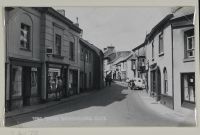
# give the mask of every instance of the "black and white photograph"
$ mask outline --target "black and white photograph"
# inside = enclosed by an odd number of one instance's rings
[[[89,6],[85,7],[73,6],[32,7],[24,6],[8,6],[4,8],[5,20],[5,127],[26,128],[76,127],[195,127],[197,122],[196,119],[196,90],[195,55],[197,51],[195,49],[195,6],[139,6],[117,7]]]

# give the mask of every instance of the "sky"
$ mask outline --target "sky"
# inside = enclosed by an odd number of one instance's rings
[[[170,7],[53,7],[56,9],[65,9],[65,16],[74,22],[77,22],[76,18],[78,17],[79,26],[83,31],[83,38],[96,46],[101,49],[111,45],[115,46],[116,50],[121,51],[130,51],[135,47],[143,43],[145,39],[146,34],[150,32],[153,27],[170,12]]]

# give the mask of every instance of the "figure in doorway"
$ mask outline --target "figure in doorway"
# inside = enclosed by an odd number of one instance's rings
[[[60,76],[58,76],[56,82],[57,86],[56,93],[56,100],[60,100],[61,96],[62,87],[63,85],[62,84],[62,80]],[[58,95],[59,93],[59,97],[58,99]]]

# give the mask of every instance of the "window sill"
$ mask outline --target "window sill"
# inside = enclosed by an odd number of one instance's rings
[[[189,57],[191,58],[184,58],[183,62],[191,62],[195,61],[195,58],[193,57]]]
[[[57,54],[53,54],[53,58],[54,57],[62,59],[65,57]]]
[[[22,48],[21,46],[20,50],[31,52],[31,50],[30,49]]]
[[[161,52],[159,55],[159,57],[164,56],[164,52]]]

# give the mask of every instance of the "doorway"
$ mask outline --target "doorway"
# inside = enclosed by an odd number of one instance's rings
[[[161,99],[161,73],[159,68],[157,68],[156,72],[157,70],[157,78],[156,76],[157,80],[156,82],[158,83],[156,85],[157,89],[156,87],[157,93],[157,101],[160,101]]]
[[[22,92],[23,102],[23,106],[27,106],[30,105],[31,88],[31,68],[29,67],[23,67],[22,72]]]

